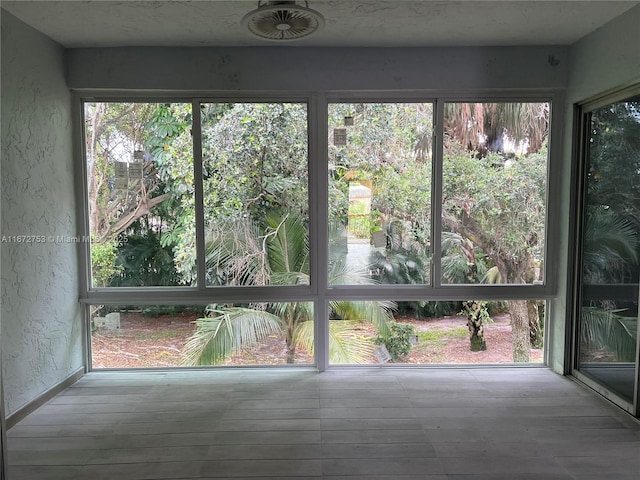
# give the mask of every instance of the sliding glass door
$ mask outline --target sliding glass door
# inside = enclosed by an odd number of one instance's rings
[[[640,274],[640,96],[633,93],[620,100],[585,108],[583,116],[582,162],[583,174],[579,277],[575,365],[580,376],[621,406],[637,414],[638,390],[638,309]]]

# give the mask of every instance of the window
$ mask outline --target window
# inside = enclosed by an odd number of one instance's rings
[[[215,99],[149,100],[92,98],[83,104],[85,193],[87,283],[81,295],[91,321],[95,368],[110,368],[97,353],[107,344],[120,349],[118,338],[151,326],[188,318],[189,336],[169,341],[170,364],[270,365],[284,363],[327,365],[390,361],[376,354],[395,335],[407,335],[398,324],[456,317],[457,335],[466,329],[468,342],[480,342],[470,329],[467,313],[494,315],[511,336],[506,343],[514,362],[540,361],[546,301],[555,288],[546,266],[549,260],[548,225],[550,102],[512,100],[489,103],[418,98],[414,94],[386,100],[385,95],[359,97],[259,98],[224,97]],[[119,332],[107,331],[118,314],[122,322]],[[148,364],[167,366],[157,358]]]
[[[329,284],[336,285],[385,283],[390,284],[430,284],[433,115],[433,103],[330,103],[328,112],[329,136],[328,180],[329,192]]]
[[[194,239],[195,226],[191,109],[190,103],[143,103],[85,102],[85,162],[87,174],[87,201],[90,243],[91,287],[181,286],[192,285],[194,278],[186,273],[195,270]]]
[[[297,103],[205,103],[201,105],[202,124],[202,175],[204,211],[206,279],[207,286],[255,286],[309,284],[308,216],[308,142],[306,105]]]
[[[617,96],[617,101],[605,100],[583,106],[582,171],[582,220],[579,250],[576,325],[576,367],[578,375],[605,388],[616,403],[634,412],[638,386],[638,308],[640,277],[640,142],[640,96],[637,88]]]
[[[442,216],[442,284],[531,284],[543,282],[548,158],[547,146],[549,117],[549,103],[445,103]]]

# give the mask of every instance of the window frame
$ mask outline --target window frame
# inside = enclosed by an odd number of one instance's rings
[[[310,284],[290,286],[207,286],[200,280],[196,286],[162,287],[91,287],[90,244],[78,243],[79,275],[79,301],[85,309],[85,351],[87,370],[91,370],[91,330],[88,324],[88,308],[92,305],[141,305],[204,304],[217,302],[304,301],[314,302],[316,368],[321,371],[328,368],[328,320],[329,302],[335,300],[366,300],[387,299],[397,301],[426,300],[465,300],[473,297],[491,300],[515,299],[519,300],[552,299],[557,295],[559,245],[560,191],[563,92],[558,89],[539,90],[480,90],[469,92],[405,91],[318,91],[290,94],[280,92],[118,91],[103,91],[81,90],[73,92],[74,116],[73,126],[77,170],[76,181],[76,213],[81,237],[89,234],[87,171],[85,157],[84,102],[126,102],[191,103],[193,107],[193,146],[196,205],[196,222],[197,266],[199,279],[204,278],[204,234],[200,103],[256,103],[297,102],[307,104]],[[540,284],[504,285],[461,285],[441,283],[440,252],[439,242],[433,241],[434,252],[431,268],[431,283],[424,285],[376,285],[356,286],[328,285],[328,104],[340,102],[361,103],[433,103],[432,216],[431,235],[434,240],[440,238],[442,231],[441,220],[444,104],[448,102],[549,102],[549,118],[544,263],[544,281]],[[547,339],[545,334],[545,360]]]

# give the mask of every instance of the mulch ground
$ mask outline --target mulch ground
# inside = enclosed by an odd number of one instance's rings
[[[93,368],[180,367],[182,360],[182,349],[195,327],[196,314],[187,313],[151,317],[139,312],[121,312],[120,330],[97,329],[92,336],[92,358]],[[431,332],[429,339],[421,341],[402,362],[410,364],[503,364],[512,362],[511,328],[508,313],[494,317],[494,321],[485,327],[487,350],[478,352],[469,351],[469,337],[462,332],[466,327],[466,318],[458,316],[424,320],[418,320],[408,317],[397,318],[401,322],[413,324],[418,332]],[[284,364],[286,356],[284,338],[274,335],[257,348],[234,355],[226,364],[231,365],[271,365]],[[297,350],[296,364],[314,364],[313,358],[305,352]],[[542,350],[532,349],[531,362],[542,362]],[[365,325],[363,329],[363,334],[374,336],[374,331]]]

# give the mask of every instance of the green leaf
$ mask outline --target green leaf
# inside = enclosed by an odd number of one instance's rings
[[[271,335],[282,333],[283,325],[282,320],[277,316],[261,310],[237,307],[225,307],[212,310],[215,316],[198,319],[196,323],[197,329],[187,342],[183,351],[184,365],[207,365],[220,364],[237,352],[254,347]]]

